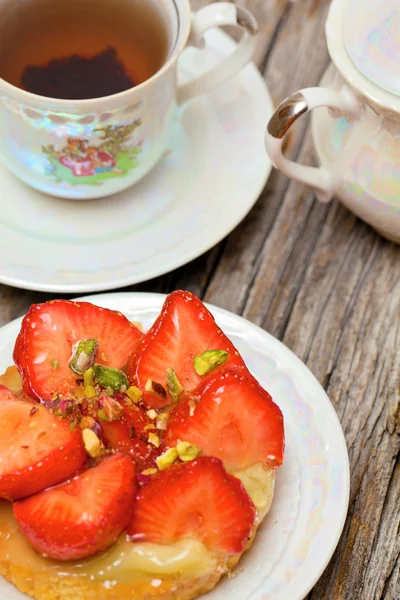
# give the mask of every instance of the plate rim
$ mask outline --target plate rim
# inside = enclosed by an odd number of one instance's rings
[[[211,240],[205,237],[203,243],[198,245],[194,251],[181,252],[180,258],[171,261],[167,264],[161,260],[159,267],[148,270],[144,275],[138,273],[132,276],[127,276],[101,283],[64,284],[51,282],[53,275],[49,270],[47,283],[39,283],[28,278],[24,279],[0,272],[0,283],[9,286],[27,290],[49,293],[67,293],[76,294],[99,293],[145,282],[178,269],[206,253],[234,231],[255,205],[261,194],[270,176],[273,165],[265,153],[265,171],[255,194],[245,203],[235,219],[226,227],[221,227],[220,232]],[[260,87],[259,93],[265,94],[265,124],[272,113],[274,104],[268,86],[261,73],[254,62],[250,62],[245,68],[251,75],[257,79],[257,83]],[[223,31],[217,28],[209,32],[215,41],[223,44],[227,47],[235,48],[237,45],[235,41]],[[201,102],[202,98],[196,100]],[[135,186],[130,187],[132,191]]]
[[[343,486],[339,514],[330,546],[325,548],[325,556],[319,568],[303,582],[300,575],[298,583],[299,594],[290,600],[303,600],[312,589],[325,571],[337,547],[344,528],[348,512],[350,496],[350,467],[347,447],[343,431],[337,414],[329,397],[317,379],[311,371],[299,357],[283,343],[271,334],[242,316],[212,304],[205,303],[216,319],[220,316],[228,321],[238,322],[243,327],[254,332],[272,344],[292,362],[312,384],[315,390],[318,390],[318,403],[323,398],[324,408],[330,412],[332,420],[330,425],[335,424],[337,442],[340,446]],[[73,300],[90,302],[124,312],[123,304],[124,300],[132,299],[144,309],[148,303],[150,311],[161,308],[167,294],[148,292],[114,292],[81,296]],[[9,342],[2,344],[1,338],[20,324],[23,317],[23,315],[0,327],[0,352],[8,346]],[[263,597],[262,582],[251,593],[250,600],[261,600]],[[328,498],[332,493],[332,488],[330,488]]]

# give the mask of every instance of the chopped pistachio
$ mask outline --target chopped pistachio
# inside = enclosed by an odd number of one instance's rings
[[[164,470],[169,467],[175,462],[178,457],[178,452],[176,448],[170,448],[156,459],[157,466],[160,471]]]
[[[223,350],[208,350],[203,353],[199,355],[194,358],[194,366],[196,373],[200,376],[206,375],[212,370],[217,367],[225,363],[229,357],[229,353]]]
[[[82,435],[84,446],[86,451],[92,458],[96,458],[100,456],[101,452],[101,444],[100,440],[96,434],[92,429],[85,429],[82,431]]]
[[[109,422],[120,419],[123,413],[123,408],[119,402],[110,397],[106,395],[102,395],[99,400],[101,408],[98,412],[98,416],[102,421]]]
[[[93,368],[95,380],[104,388],[110,388],[115,391],[120,390],[123,386],[128,387],[128,382],[125,374],[121,370],[117,369],[110,368],[102,365],[95,364]]]
[[[106,414],[104,410],[103,409],[99,409],[97,413],[97,416],[100,421],[108,422],[108,419]]]
[[[157,417],[157,412],[153,409],[151,409],[147,411],[147,415],[151,420],[155,420]]]
[[[57,360],[51,360],[51,365],[53,370],[56,370],[59,366],[59,361]]]
[[[176,372],[171,368],[167,368],[166,383],[167,390],[172,399],[176,402],[178,401],[179,397],[184,390],[184,389],[177,377]]]
[[[160,439],[156,434],[150,433],[148,437],[148,441],[157,448],[160,446]]]
[[[167,426],[169,418],[169,414],[170,413],[167,412],[159,414],[156,422],[157,428],[158,429],[163,431],[167,429]]]
[[[100,356],[101,359],[105,362],[109,361],[108,360],[108,357],[107,356],[103,351]]]
[[[72,433],[75,429],[78,423],[77,419],[76,421],[75,419],[72,423],[71,421],[70,427],[71,428],[69,428]]]
[[[167,396],[165,388],[159,383],[154,381],[150,379],[148,379],[145,386],[146,391],[154,393],[164,398]]]
[[[77,342],[73,347],[71,357],[69,361],[69,366],[73,372],[79,375],[83,375],[86,370],[93,366],[97,357],[98,349],[98,342],[94,339],[84,339]]]
[[[147,424],[149,425],[144,426],[144,430],[146,431],[149,430],[153,430],[157,428],[152,424]]]
[[[96,425],[96,419],[95,421],[94,417],[88,416],[84,416],[81,420],[79,424],[80,428],[83,429],[93,429]]]
[[[157,474],[158,470],[155,468],[150,468],[145,470],[140,474],[144,475],[148,475],[149,476]]]
[[[130,386],[126,391],[127,396],[135,403],[139,403],[141,399],[143,394],[139,388],[135,386]]]
[[[85,395],[88,399],[96,397],[96,392],[95,388],[91,385],[86,385],[85,388]]]
[[[84,372],[84,386],[86,387],[90,385],[90,386],[94,386],[95,385],[94,376],[94,371],[92,367],[91,367]]]
[[[188,442],[179,442],[176,447],[177,452],[180,459],[184,462],[188,462],[193,460],[197,458],[201,453],[201,449],[195,445]]]

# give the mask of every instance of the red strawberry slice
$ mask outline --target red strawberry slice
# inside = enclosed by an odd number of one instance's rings
[[[96,339],[99,345],[96,362],[114,368],[120,369],[126,366],[135,348],[143,334],[120,313],[92,305],[84,302],[80,303],[63,300],[55,300],[43,304],[33,305],[23,320],[21,330],[14,349],[14,360],[22,375],[25,392],[40,400],[48,401],[56,394],[67,396],[73,394],[76,388],[76,380],[81,377],[68,368],[73,346],[80,340]]]
[[[16,398],[6,387],[0,385],[0,497],[10,500],[27,496],[59,483],[71,476],[83,465],[87,457],[83,444],[80,430],[70,431],[69,423],[55,417],[46,407]]]
[[[14,504],[14,513],[22,532],[36,550],[50,558],[61,560],[77,560],[91,556],[106,549],[114,543],[120,534],[127,526],[132,516],[136,491],[135,472],[135,465],[129,457],[116,454],[104,459],[99,465],[60,485]]]
[[[200,300],[189,292],[177,291],[169,295],[165,302],[160,315],[152,327],[142,339],[131,360],[128,369],[128,376],[143,390],[150,379],[166,388],[166,381],[167,369],[172,368],[185,391],[192,391],[205,377],[198,375],[194,367],[194,358],[209,350],[224,350],[230,355],[223,366],[217,367],[214,371],[222,368],[240,366],[244,367],[243,361],[234,346],[216,324],[212,315]],[[145,393],[144,401],[153,407],[158,408],[171,402],[171,398],[164,398],[158,394]]]
[[[138,492],[133,519],[127,530],[133,541],[143,541],[164,544],[171,544],[183,537],[194,537],[201,541],[210,549],[230,554],[242,552],[252,532],[257,513],[253,503],[239,480],[225,472],[222,463],[218,459],[202,457],[192,462],[175,465],[155,475],[148,484],[143,486]]]
[[[139,438],[147,440],[149,433],[149,429],[145,429],[154,424],[155,423],[151,420],[143,409],[137,406],[124,406],[124,415],[123,419],[128,425],[131,429],[133,435]]]
[[[154,446],[137,437],[132,434],[131,427],[125,421],[119,420],[120,421],[106,422],[102,422],[102,440],[106,448],[110,449],[132,457],[135,460],[139,473],[147,469],[156,467],[156,458],[160,452]]]
[[[284,426],[282,413],[271,397],[245,369],[223,371],[211,376],[194,391],[192,397],[187,397],[174,409],[164,438],[167,446],[174,447],[178,441],[187,441],[201,448],[205,455],[218,457],[229,470],[242,469],[259,462],[264,463],[269,467],[274,468],[282,464],[284,447]]]

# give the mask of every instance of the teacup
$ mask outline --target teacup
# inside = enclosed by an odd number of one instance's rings
[[[400,10],[398,0],[332,0],[326,31],[329,53],[336,68],[334,80],[330,87],[309,88],[296,93],[282,103],[270,119],[266,136],[266,148],[275,166],[289,177],[315,188],[317,197],[322,202],[328,202],[335,195],[351,210],[390,240],[400,243]],[[282,151],[284,139],[291,126],[304,114],[317,108],[321,109],[313,113],[313,139],[321,167],[317,169],[297,164],[284,157]]]
[[[65,100],[38,95],[15,86],[0,77],[0,156],[5,165],[18,177],[35,189],[54,196],[79,200],[104,197],[121,191],[134,184],[145,176],[161,158],[168,144],[170,129],[177,106],[181,106],[197,96],[213,90],[237,74],[252,58],[258,28],[256,20],[249,11],[225,2],[208,5],[195,14],[191,13],[189,0],[164,0],[158,4],[162,11],[168,40],[168,55],[162,67],[146,81],[128,90],[101,98],[78,100]],[[233,24],[243,30],[243,36],[235,51],[219,65],[189,82],[179,85],[177,81],[178,60],[187,45],[204,47],[203,36],[209,28]],[[10,6],[9,0],[0,0],[0,36],[3,10]],[[143,3],[156,0],[128,0]]]

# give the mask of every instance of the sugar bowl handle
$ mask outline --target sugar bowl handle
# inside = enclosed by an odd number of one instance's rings
[[[303,115],[316,108],[325,107],[332,109],[334,117],[345,117],[351,121],[357,120],[363,115],[363,105],[345,85],[340,91],[331,90],[326,88],[308,88],[294,94],[280,104],[269,121],[265,138],[267,152],[274,166],[290,178],[315,188],[318,200],[323,203],[329,202],[333,196],[335,184],[334,177],[327,169],[311,167],[300,165],[284,157],[282,148],[285,137],[292,125]]]
[[[204,7],[192,15],[192,27],[188,45],[204,48],[204,41],[203,37],[207,30],[216,27],[230,25],[243,30],[242,38],[233,53],[218,65],[191,81],[182,85],[178,89],[178,104],[182,105],[193,98],[213,90],[233,77],[252,60],[259,28],[255,17],[247,10],[242,7],[226,2],[217,2]]]

